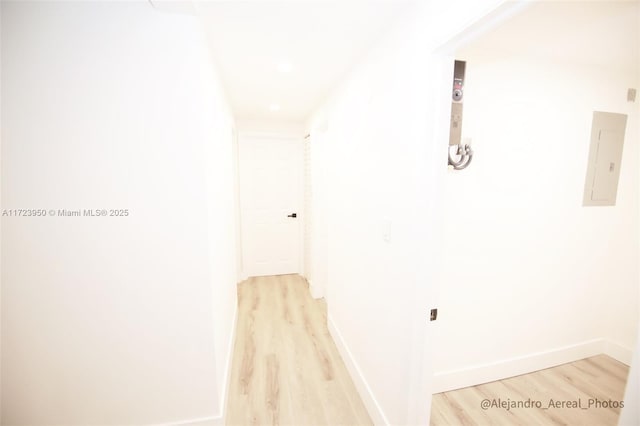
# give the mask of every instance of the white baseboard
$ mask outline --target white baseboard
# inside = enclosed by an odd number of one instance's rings
[[[333,339],[349,373],[364,404],[375,426],[386,426],[390,424],[376,399],[363,374],[349,349],[340,332],[329,313],[327,322],[329,331]]]
[[[231,374],[233,355],[237,330],[237,304],[235,304],[231,334],[229,339],[227,353],[227,363],[225,367],[223,388],[220,397],[220,413],[216,416],[184,420],[179,422],[175,422],[157,426],[225,426],[225,418],[231,378]]]
[[[225,426],[225,420],[226,410],[229,394],[233,357],[236,337],[238,316],[237,302],[234,310],[232,327],[232,331],[229,339],[227,351],[227,362],[225,369],[224,387],[220,399],[220,413],[214,420],[213,426]]]
[[[322,291],[317,287],[319,286],[315,286],[312,280],[307,279],[309,286],[311,296],[315,299],[320,299],[324,297],[324,295]]]
[[[470,367],[457,370],[438,372],[434,374],[433,393],[438,393],[486,383],[533,372],[601,354],[606,354],[619,361],[629,365],[632,355],[632,351],[617,344],[603,339],[592,340],[551,350]]]
[[[206,417],[204,418],[191,419],[187,420],[161,425],[158,426],[217,426],[222,423],[218,423],[218,417]]]
[[[604,349],[603,353],[607,355],[628,366],[630,366],[632,361],[633,355],[633,350],[625,347],[615,342],[607,340],[604,340]]]

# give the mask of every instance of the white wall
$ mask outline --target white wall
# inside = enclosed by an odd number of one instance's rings
[[[640,328],[639,330],[630,371],[627,381],[624,400],[624,406],[620,413],[619,426],[632,426],[640,424],[640,370]]]
[[[148,3],[2,2],[2,209],[129,209],[129,217],[2,217],[2,424],[156,424],[218,417],[235,305],[235,268],[231,125],[200,30],[192,17],[166,14],[154,10]]]
[[[428,421],[428,391],[416,387],[429,387],[429,379],[421,375],[425,354],[422,350],[436,260],[433,254],[437,245],[436,210],[430,206],[437,199],[434,174],[446,151],[431,141],[433,114],[428,113],[431,106],[430,67],[429,47],[424,34],[425,15],[416,9],[416,13],[399,21],[392,31],[383,35],[374,48],[316,112],[308,124],[311,133],[313,177],[327,180],[314,183],[314,188],[320,185],[326,201],[324,211],[316,205],[320,215],[326,214],[326,226],[315,226],[312,243],[326,244],[326,292],[330,329],[375,424],[422,424]],[[419,404],[421,412],[416,414],[414,404]]]
[[[305,134],[305,125],[301,122],[285,120],[281,120],[277,118],[278,113],[274,111],[274,116],[273,120],[236,119],[236,124],[239,132],[246,133],[255,133],[276,135],[286,137],[295,137],[302,138]]]
[[[436,356],[436,372],[469,368],[595,339],[589,349],[625,355],[633,342],[637,310],[637,268],[632,261],[637,255],[637,147],[626,148],[617,207],[605,211],[580,208],[592,109],[622,110],[632,115],[627,140],[637,138],[637,111],[623,99],[627,88],[638,84],[627,70],[618,72],[545,62],[527,61],[527,67],[491,62],[472,65],[467,81],[477,90],[475,102],[468,91],[465,103],[465,130],[479,152],[469,170],[456,174],[447,174],[445,163],[449,109],[451,63],[447,63],[445,47],[435,57],[428,53],[449,40],[466,41],[523,8],[516,2],[496,10],[498,2],[485,1],[468,7],[431,4],[382,38],[380,42],[316,112],[308,124],[314,144],[313,128],[327,122],[325,154],[327,201],[327,295],[330,329],[376,424],[405,424],[429,414],[411,403],[431,384],[429,354]],[[438,321],[425,328],[428,312],[438,299],[436,280],[442,281]],[[503,87],[515,87],[522,96],[509,97]],[[522,71],[529,86],[522,88],[521,75],[513,76],[513,70]],[[580,93],[562,109],[568,93]],[[424,337],[426,350],[420,352],[420,336]],[[431,339],[430,329],[438,330],[439,338]],[[458,19],[445,19],[458,10]],[[477,19],[488,13],[485,23]]]
[[[0,220],[0,425],[2,422],[2,388],[1,384],[2,376],[2,362],[1,358],[2,350],[2,341],[1,337],[2,329],[2,321],[3,317],[2,312],[2,290],[1,292],[2,284],[2,242],[2,220]],[[0,131],[0,205],[2,198],[2,145],[2,132]],[[2,88],[2,78],[0,77],[0,130],[2,128],[2,104],[1,100]],[[2,32],[0,27],[0,75],[1,77],[2,51]],[[0,3],[0,25],[2,22],[2,6]]]
[[[448,78],[453,63],[441,54],[434,54],[435,49],[504,2],[485,0],[466,4],[418,3],[388,32],[381,35],[375,46],[315,113],[308,124],[312,137],[312,166],[323,171],[325,182],[314,182],[314,186],[320,185],[326,198],[326,209],[316,206],[319,215],[326,214],[326,226],[315,227],[312,244],[326,241],[326,268],[322,271],[313,270],[313,276],[325,275],[330,330],[375,424],[427,424],[430,412],[432,338],[428,321],[429,309],[435,307],[441,240],[441,186],[446,170],[446,136],[442,131],[448,129]]]
[[[448,173],[446,185],[443,261],[444,268],[439,305],[442,313],[437,325],[438,335],[435,363],[437,391],[505,377],[604,352],[628,363],[635,343],[638,314],[638,122],[639,104],[626,101],[627,88],[639,86],[637,66],[600,64],[595,50],[607,36],[618,33],[621,21],[612,18],[609,31],[593,31],[577,37],[584,49],[594,49],[592,62],[563,61],[549,39],[561,46],[564,37],[547,34],[536,48],[552,53],[552,58],[530,54],[525,46],[519,52],[498,50],[487,43],[470,44],[456,55],[467,62],[463,136],[472,138],[475,154],[472,165],[464,171]],[[581,207],[593,110],[629,114],[616,207]],[[583,16],[594,11],[583,4],[574,4]],[[627,36],[629,47],[637,51],[637,37]],[[546,15],[551,21],[555,17],[551,4]],[[512,33],[513,40],[519,40],[519,33]],[[575,59],[575,49],[568,54]]]
[[[315,298],[328,298],[327,290],[328,276],[328,234],[327,213],[328,187],[327,176],[329,164],[329,158],[327,158],[327,123],[320,119],[320,123],[310,132],[309,147],[309,155],[307,179],[308,179],[306,189],[310,198],[306,212],[305,220],[310,221],[308,238],[305,242],[305,248],[309,245],[307,253],[309,259],[305,259],[307,267],[305,273],[310,285],[311,294]]]

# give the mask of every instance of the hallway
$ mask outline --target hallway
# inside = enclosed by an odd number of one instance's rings
[[[238,316],[237,333],[233,358],[226,424],[231,425],[271,425],[280,424],[303,425],[368,425],[372,423],[340,356],[327,328],[326,305],[323,300],[315,300],[311,297],[306,281],[296,274],[250,278],[238,285]]]
[[[591,357],[606,356],[630,370],[620,426],[640,425],[640,261],[640,0],[618,1],[473,0],[307,1],[242,0],[0,1],[0,377],[0,426],[64,426],[399,425],[456,424],[462,402],[472,401],[466,415],[486,419],[475,398],[484,391],[500,398],[539,397],[536,386],[506,394],[508,380]],[[584,368],[566,381],[590,380],[591,370]],[[453,410],[431,416],[433,393],[436,411],[448,400]],[[613,397],[622,398],[622,381],[618,380]],[[594,412],[608,422],[618,413]],[[558,378],[561,393],[574,388]]]

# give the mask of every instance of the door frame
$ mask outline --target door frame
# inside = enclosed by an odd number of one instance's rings
[[[238,180],[238,220],[240,232],[238,244],[239,248],[238,252],[241,258],[241,279],[246,281],[250,276],[247,267],[247,262],[245,258],[245,249],[243,241],[244,218],[242,211],[242,196],[243,190],[241,186],[242,158],[240,154],[243,138],[295,140],[301,144],[300,154],[297,162],[298,166],[297,199],[297,206],[298,240],[298,249],[297,274],[302,274],[304,265],[304,229],[305,213],[303,212],[304,182],[304,151],[303,146],[304,138],[294,133],[247,130],[237,130],[236,137],[237,148]]]
[[[428,108],[432,113],[430,119],[431,130],[427,134],[434,143],[429,149],[433,172],[430,184],[432,196],[431,202],[438,205],[442,198],[443,184],[447,178],[446,156],[450,127],[450,102],[451,78],[453,74],[453,63],[457,51],[483,34],[522,12],[531,4],[533,0],[517,0],[513,2],[501,2],[491,9],[482,13],[473,21],[426,54],[430,57],[428,74],[431,79],[428,90],[432,96],[428,102]],[[428,320],[429,310],[438,307],[440,295],[442,270],[438,266],[439,250],[434,250],[430,253],[431,263],[437,266],[423,278],[432,284],[428,286],[417,287],[415,295],[416,305],[414,324],[419,325],[413,330],[412,379],[409,395],[408,416],[410,424],[429,424],[430,420],[433,385],[433,353],[439,346],[435,338],[434,328],[438,321],[432,322]],[[441,244],[446,236],[441,233],[440,216],[445,212],[437,211],[428,221],[434,240]],[[426,397],[428,404],[424,403]]]

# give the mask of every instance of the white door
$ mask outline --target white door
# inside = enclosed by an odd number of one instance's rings
[[[301,273],[301,224],[302,190],[303,142],[301,138],[263,137],[259,136],[239,135],[239,153],[242,251],[244,272],[244,276],[258,276]]]

